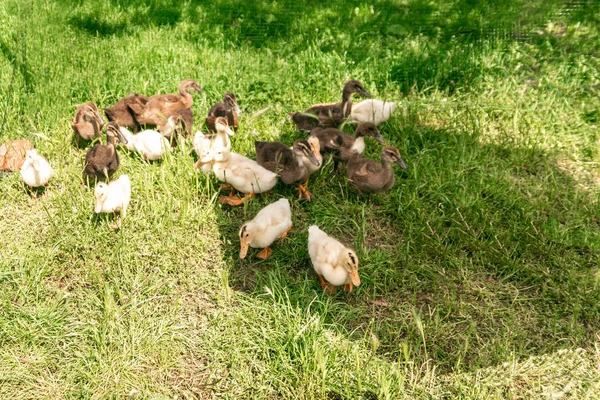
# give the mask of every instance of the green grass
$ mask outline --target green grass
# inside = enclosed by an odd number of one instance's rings
[[[600,328],[600,139],[598,132],[600,109],[600,15],[596,2],[526,1],[481,2],[349,1],[334,7],[313,0],[301,8],[291,1],[217,1],[205,6],[192,1],[5,1],[0,6],[0,139],[29,138],[57,171],[42,197],[30,198],[17,174],[0,174],[0,398],[298,398],[302,399],[497,398],[594,398],[600,390],[598,335]],[[328,163],[310,179],[314,202],[298,202],[296,190],[282,185],[236,209],[217,205],[218,183],[194,170],[190,141],[160,163],[148,163],[122,149],[120,172],[132,177],[132,202],[122,230],[112,231],[109,217],[94,215],[92,190],[80,186],[84,152],[74,153],[70,123],[77,105],[91,99],[102,109],[131,92],[148,94],[171,92],[187,77],[196,78],[207,94],[194,94],[195,129],[202,129],[205,111],[228,90],[235,92],[244,111],[232,148],[252,157],[254,139],[281,140],[288,143],[301,136],[288,120],[287,112],[302,110],[315,103],[338,100],[345,79],[360,79],[375,97],[400,102],[396,115],[379,128],[388,141],[399,148],[410,169],[396,171],[397,183],[389,192],[362,199]],[[306,246],[307,227],[315,223],[356,250],[361,262],[361,286],[351,293],[323,294],[311,266]],[[295,227],[269,260],[260,262],[252,249],[245,260],[239,260],[238,228],[265,205],[283,196],[291,200]],[[381,148],[369,140],[366,154],[377,159]]]

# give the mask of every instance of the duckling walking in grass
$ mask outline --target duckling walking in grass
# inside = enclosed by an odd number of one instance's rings
[[[118,179],[108,183],[101,182],[96,185],[94,192],[94,209],[95,213],[115,213],[120,210],[121,218],[117,225],[120,228],[122,220],[126,217],[126,213],[131,197],[131,183],[129,177],[126,175],[121,175]]]
[[[408,167],[401,157],[399,152],[395,147],[387,146],[382,150],[381,157],[381,164],[371,159],[363,158],[356,152],[350,159],[348,165],[347,176],[351,183],[358,191],[362,196],[366,193],[374,193],[388,190],[394,185],[395,177],[391,163],[395,163],[405,170]]]
[[[152,160],[153,161],[161,159],[163,155],[170,151],[171,149],[169,142],[161,133],[153,130],[145,130],[134,135],[126,127],[120,127],[120,132],[126,140],[125,145],[130,151],[135,151],[141,154],[144,159]]]
[[[79,149],[81,140],[90,140],[99,137],[105,122],[100,115],[97,106],[92,102],[87,102],[87,103],[80,105],[77,110],[72,124],[72,128],[75,134],[77,148]]]
[[[354,104],[353,103],[350,115],[350,120],[354,123],[370,122],[378,126],[389,119],[396,108],[396,103],[375,99],[368,99]]]
[[[116,146],[119,141],[126,143],[128,142],[123,136],[118,125],[114,122],[110,122],[106,128],[107,141],[107,145],[97,144],[88,151],[85,158],[85,165],[83,175],[84,181],[100,179],[100,180],[109,179],[112,174],[116,171],[120,164]]]
[[[29,186],[30,190],[34,187],[40,187],[46,185],[53,174],[53,170],[48,162],[45,158],[38,154],[36,150],[34,149],[26,151],[26,158],[20,170],[20,175],[27,186]]]
[[[315,225],[309,227],[308,246],[308,250],[311,261],[320,281],[322,288],[329,294],[336,294],[336,286],[344,285],[344,289],[351,292],[354,286],[360,286],[360,278],[358,272],[359,262],[355,252],[335,239],[329,236]]]
[[[244,223],[240,229],[239,233],[240,241],[240,258],[244,259],[247,253],[248,247],[264,249],[256,256],[262,259],[266,259],[271,255],[272,250],[269,246],[277,239],[281,240],[287,236],[287,234],[292,227],[291,213],[289,201],[286,199],[281,199],[268,205],[259,211],[253,220]]]

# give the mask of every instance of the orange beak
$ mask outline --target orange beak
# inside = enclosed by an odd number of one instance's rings
[[[357,270],[353,271],[350,271],[349,273],[351,281],[353,285],[358,286],[360,285],[360,278]]]
[[[244,259],[246,256],[248,249],[249,245],[247,243],[241,242],[240,245],[241,245],[240,252],[240,259]]]

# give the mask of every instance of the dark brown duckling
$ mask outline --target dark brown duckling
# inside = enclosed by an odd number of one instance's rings
[[[116,122],[121,126],[132,129],[135,134],[140,130],[140,126],[129,106],[131,104],[137,104],[143,107],[147,104],[149,99],[146,96],[137,94],[130,94],[120,100],[112,106],[104,109],[106,115],[108,120]]]
[[[338,103],[318,104],[311,107],[304,112],[291,113],[289,114],[299,130],[311,130],[317,126],[326,127],[338,127],[350,114],[352,106],[351,95],[356,93],[368,98],[372,97],[358,80],[349,80],[345,85],[343,91],[342,102]]]
[[[190,137],[192,130],[194,117],[193,116],[193,110],[191,109],[179,109],[174,111],[165,124],[158,129],[166,138],[170,140],[171,144],[176,145],[176,136]]]
[[[116,148],[117,142],[127,143],[127,141],[120,131],[119,125],[115,122],[110,122],[107,126],[106,132],[107,140],[107,145],[97,144],[88,151],[85,158],[85,165],[83,175],[84,181],[95,180],[102,180],[109,179],[118,168],[120,163]]]
[[[104,121],[100,115],[97,106],[92,102],[87,102],[87,103],[80,105],[77,110],[72,124],[72,128],[75,133],[77,148],[79,148],[81,139],[88,140],[99,137],[103,126],[104,126]]]
[[[306,186],[301,184],[307,182],[308,178],[312,171],[305,165],[305,159],[308,159],[312,165],[319,166],[320,162],[315,155],[308,140],[301,139],[294,142],[293,147],[291,148],[280,142],[255,141],[256,157],[258,164],[269,170],[278,174],[283,182],[288,185],[297,184],[299,191],[299,198],[303,198],[309,202],[311,199],[311,195]]]
[[[227,118],[228,124],[234,131],[237,131],[238,125],[238,116],[241,112],[237,102],[236,96],[231,92],[226,92],[223,98],[223,102],[217,103],[210,108],[205,122],[209,133],[215,133],[216,131],[215,122],[216,118],[221,117]]]
[[[311,136],[316,136],[319,140],[321,152],[325,154],[331,153],[334,154],[334,169],[337,170],[339,161],[348,161],[351,156],[355,153],[360,155],[364,152],[365,146],[364,137],[372,137],[384,145],[385,141],[379,132],[378,128],[371,122],[362,123],[356,128],[354,136],[349,135],[342,131],[335,128],[324,128],[317,127],[311,131]]]
[[[138,123],[142,125],[152,125],[160,127],[164,125],[169,117],[178,109],[191,109],[193,102],[193,98],[189,92],[194,91],[205,92],[193,79],[185,79],[179,86],[179,94],[164,94],[151,96],[145,106],[138,104],[129,104],[129,107]]]
[[[391,163],[395,163],[407,170],[407,166],[401,157],[399,152],[395,147],[387,146],[383,148],[381,155],[381,164],[371,159],[363,158],[357,152],[352,156],[348,162],[347,177],[360,194],[381,192],[389,189],[394,185],[395,177]]]

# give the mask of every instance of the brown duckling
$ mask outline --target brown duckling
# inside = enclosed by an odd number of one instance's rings
[[[133,130],[133,133],[138,133],[140,126],[134,115],[129,107],[130,104],[137,104],[143,107],[147,104],[149,99],[146,96],[137,94],[130,94],[120,100],[112,106],[104,109],[106,115],[108,120],[116,122],[121,126],[129,128]]]
[[[91,101],[79,106],[77,110],[72,124],[72,128],[75,133],[77,148],[79,148],[81,139],[88,140],[99,137],[103,126],[104,126],[104,121],[100,115],[97,106]]]
[[[193,98],[189,92],[194,91],[204,92],[204,90],[198,85],[194,79],[185,79],[179,86],[179,94],[164,94],[151,96],[145,106],[138,104],[129,104],[129,107],[139,124],[155,125],[161,127],[166,123],[168,118],[178,109],[188,109],[192,107],[193,102]]]
[[[384,144],[385,141],[374,124],[369,122],[362,123],[356,128],[354,136],[349,135],[342,131],[335,128],[325,128],[317,127],[311,131],[311,136],[315,136],[319,139],[320,149],[324,154],[330,153],[334,153],[334,167],[337,171],[339,161],[348,161],[354,153],[361,155],[364,151],[365,147],[364,137],[369,136]]]
[[[382,151],[381,156],[381,164],[369,158],[362,158],[360,154],[356,153],[352,156],[348,162],[347,177],[360,194],[381,192],[389,189],[394,185],[395,177],[391,164],[394,163],[407,170],[407,166],[401,157],[399,152],[395,147],[389,146],[385,146]]]
[[[255,141],[256,157],[258,164],[269,170],[278,174],[283,182],[288,185],[297,184],[299,191],[299,198],[303,198],[310,202],[311,195],[306,186],[301,184],[301,182],[307,182],[311,172],[305,165],[304,159],[308,159],[312,165],[319,166],[320,164],[312,150],[311,145],[307,140],[302,139],[295,141],[292,149],[280,142]]]
[[[127,143],[126,139],[122,134],[118,125],[116,122],[110,122],[107,126],[106,132],[107,140],[107,145],[97,144],[88,151],[85,158],[85,165],[83,175],[84,181],[100,179],[101,180],[108,179],[118,169],[120,162],[116,148],[117,142]]]
[[[299,130],[310,130],[318,126],[325,127],[338,127],[350,114],[352,107],[351,94],[356,93],[368,98],[372,97],[358,80],[349,80],[344,86],[342,98],[342,102],[338,103],[319,104],[314,105],[304,112],[291,113],[289,114]]]
[[[215,122],[216,118],[221,117],[227,118],[228,124],[235,132],[238,127],[238,116],[241,112],[237,102],[236,96],[231,92],[226,92],[223,98],[223,102],[217,103],[210,108],[205,122],[209,133],[215,133],[216,131]]]
[[[10,172],[19,171],[26,160],[26,152],[34,149],[33,145],[28,139],[20,139],[18,140],[12,140],[7,143],[0,146],[0,171]]]
[[[169,140],[173,146],[176,142],[176,136],[190,137],[194,121],[193,111],[190,107],[189,109],[182,108],[174,111],[165,124],[157,129]]]

